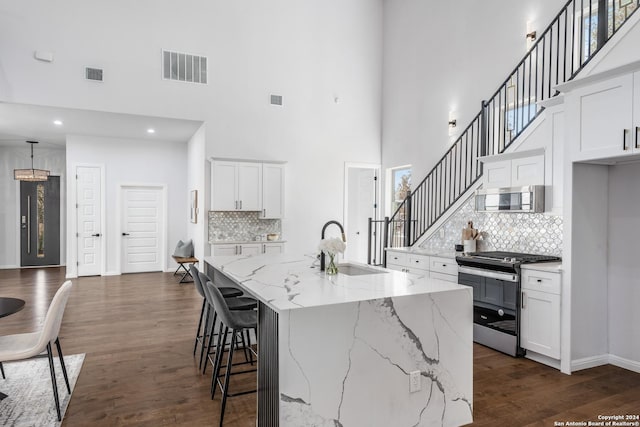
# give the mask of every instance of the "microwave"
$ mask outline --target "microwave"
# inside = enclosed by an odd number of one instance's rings
[[[475,200],[475,210],[478,212],[515,212],[520,213],[524,212],[531,213],[539,213],[544,212],[544,185],[535,185],[531,186],[504,188],[500,188],[480,189],[476,191]]]

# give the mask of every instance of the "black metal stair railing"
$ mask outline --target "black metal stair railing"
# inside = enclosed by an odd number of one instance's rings
[[[369,260],[371,264],[385,265],[384,248],[410,246],[416,243],[436,221],[440,219],[482,176],[482,165],[478,157],[503,153],[544,109],[536,103],[558,95],[553,87],[574,78],[639,7],[640,0],[569,0],[545,30],[538,35],[527,53],[489,99],[482,102],[481,110],[427,175],[399,206],[390,218],[383,220],[370,219],[369,248]]]

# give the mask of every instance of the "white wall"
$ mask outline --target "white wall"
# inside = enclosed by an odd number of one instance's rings
[[[610,354],[625,359],[633,361],[640,366],[640,341],[638,333],[638,325],[640,325],[640,312],[638,308],[640,301],[640,263],[638,263],[638,242],[640,242],[640,228],[637,223],[640,218],[640,190],[638,186],[640,179],[640,163],[609,167],[609,195],[608,228],[609,232],[608,247],[608,310],[609,316],[608,333]]]
[[[20,266],[20,258],[19,197],[20,189],[19,182],[13,179],[13,168],[31,168],[30,149],[26,143],[19,147],[9,146],[0,146],[0,196],[3,200],[0,204],[0,268],[15,268]],[[51,175],[60,175],[60,205],[61,209],[60,220],[60,231],[61,235],[60,250],[60,262],[63,266],[66,262],[66,214],[66,190],[65,181],[66,173],[64,148],[44,147],[42,143],[34,147],[34,167],[50,170]]]
[[[566,2],[558,0],[530,0],[514,2],[491,0],[486,1],[440,2],[417,0],[385,0],[384,5],[383,127],[382,146],[383,168],[413,164],[413,183],[419,183],[455,140],[448,136],[449,111],[456,111],[457,126],[455,134],[460,134],[480,110],[482,100],[491,96],[526,53],[526,21],[533,21],[533,28],[540,34]]]
[[[81,0],[68,0],[64,7],[42,0],[28,0],[18,3],[4,2],[0,10],[0,100],[202,120],[206,123],[206,156],[287,161],[284,231],[288,251],[315,251],[323,222],[343,218],[343,166],[345,161],[380,163],[380,118],[382,43],[382,0],[294,0],[213,2],[202,0],[187,0],[178,5],[150,0],[101,2]],[[209,85],[199,85],[161,80],[161,48],[178,50],[207,56],[209,60]],[[104,83],[87,82],[82,78],[85,65],[105,67]],[[33,50],[53,51],[55,58],[53,64],[33,60]],[[283,107],[270,106],[270,93],[283,95]]]
[[[121,242],[121,231],[118,226],[120,216],[118,195],[120,186],[125,184],[144,185],[167,185],[168,215],[167,219],[168,228],[165,257],[169,266],[176,266],[171,257],[178,239],[186,239],[189,210],[187,178],[187,154],[186,143],[152,141],[142,140],[126,140],[75,135],[68,135],[67,140],[67,173],[73,177],[77,165],[100,165],[104,168],[105,180],[105,229],[102,233],[106,239],[106,274],[118,274],[120,270],[119,249]],[[69,242],[67,276],[72,277],[77,274],[75,245]],[[67,209],[71,212],[75,212],[75,195],[73,181],[69,180]],[[75,230],[75,215],[69,215],[67,228],[71,231]]]
[[[187,143],[187,183],[189,194],[193,190],[197,190],[197,200],[198,206],[197,223],[192,223],[189,216],[187,219],[187,238],[192,239],[194,246],[194,254],[198,259],[202,260],[204,256],[210,255],[210,247],[208,243],[208,200],[206,188],[206,169],[208,162],[205,156],[206,149],[205,142],[205,125],[202,125]],[[189,196],[187,202],[189,206],[191,201]]]

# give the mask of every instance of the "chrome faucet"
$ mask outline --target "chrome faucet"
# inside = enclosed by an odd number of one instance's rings
[[[341,232],[343,242],[347,243],[346,242],[346,238],[343,226],[337,221],[333,220],[331,220],[324,224],[324,225],[321,232],[321,239],[324,239],[325,235],[325,231],[328,226],[332,224],[334,224],[338,226]],[[325,270],[325,256],[324,252],[321,252],[320,257],[320,270],[323,271]]]

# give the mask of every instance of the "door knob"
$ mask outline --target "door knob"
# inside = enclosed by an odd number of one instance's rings
[[[131,234],[123,232],[122,235],[123,236],[128,236]]]
[[[99,237],[102,235],[99,233],[95,233],[97,234],[92,234],[92,237]]]

